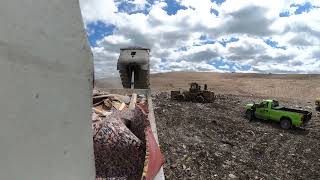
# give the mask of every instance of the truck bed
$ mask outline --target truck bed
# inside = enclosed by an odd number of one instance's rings
[[[312,113],[308,111],[296,109],[289,108],[283,107],[279,107],[277,108],[278,107],[272,109],[278,110],[290,112],[302,114],[303,115],[302,119],[301,119],[304,125],[311,119],[312,115]]]
[[[297,113],[305,115],[307,115],[311,112],[303,110],[295,109],[285,107],[281,107],[279,108],[272,108],[276,110],[287,111]]]

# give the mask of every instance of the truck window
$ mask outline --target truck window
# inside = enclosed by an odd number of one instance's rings
[[[277,101],[273,101],[272,104],[272,108],[278,107],[279,106],[279,102]]]
[[[262,102],[256,107],[261,108],[267,108],[268,106],[268,102]]]

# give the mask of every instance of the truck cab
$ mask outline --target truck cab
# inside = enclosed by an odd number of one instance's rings
[[[274,116],[274,110],[278,109],[280,108],[279,103],[278,101],[272,100],[264,100],[259,104],[255,105],[256,109],[255,113],[255,117],[261,119],[266,120],[270,119],[271,120],[277,118],[275,117]]]

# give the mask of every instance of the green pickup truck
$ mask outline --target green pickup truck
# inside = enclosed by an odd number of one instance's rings
[[[246,113],[246,117],[250,120],[252,120],[256,118],[258,119],[274,121],[280,122],[280,127],[284,129],[288,129],[292,127],[293,126],[305,126],[307,122],[311,119],[312,115],[312,113],[307,111],[295,109],[287,108],[279,105],[279,102],[274,100],[264,100],[259,104],[247,104],[245,107]]]

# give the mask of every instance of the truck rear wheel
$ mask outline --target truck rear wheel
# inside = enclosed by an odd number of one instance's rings
[[[290,129],[292,125],[290,119],[284,118],[282,119],[281,119],[280,123],[280,127],[283,129]]]

